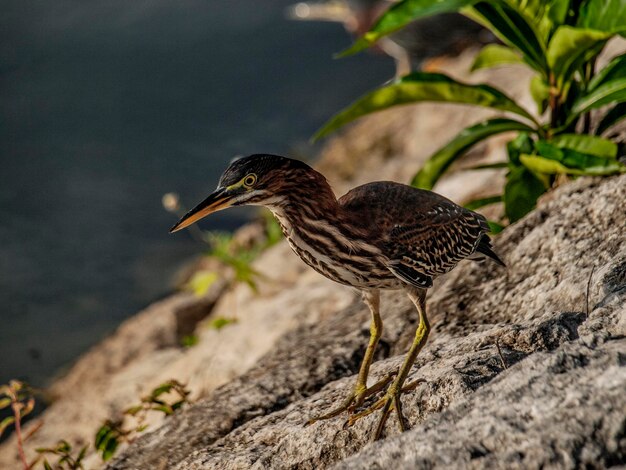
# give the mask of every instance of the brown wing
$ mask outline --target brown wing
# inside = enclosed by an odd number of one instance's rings
[[[474,253],[483,235],[490,230],[484,217],[463,208],[445,199],[441,199],[424,211],[419,211],[402,223],[393,227],[388,236],[387,252],[389,259],[389,269],[397,276],[412,284],[422,287],[430,287],[434,278],[449,271],[456,266],[458,262]]]
[[[474,253],[482,237],[490,229],[484,217],[466,209],[435,193],[392,182],[377,182],[355,188],[339,200],[340,205],[346,210],[359,215],[360,219],[355,219],[354,224],[363,223],[370,234],[377,233],[378,243],[387,260],[386,264],[392,273],[409,284],[425,288],[430,287],[434,278],[449,271],[461,260]]]

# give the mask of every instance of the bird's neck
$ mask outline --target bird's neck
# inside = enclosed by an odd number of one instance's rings
[[[307,174],[294,180],[292,184],[272,201],[268,206],[280,223],[286,233],[296,230],[304,224],[306,225],[336,222],[339,217],[340,209],[336,196],[324,176],[311,169]]]

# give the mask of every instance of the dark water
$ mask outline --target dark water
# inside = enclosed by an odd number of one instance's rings
[[[312,155],[316,152],[305,141],[328,116],[364,91],[386,80],[394,72],[390,59],[365,55],[336,62],[330,56],[350,43],[341,26],[335,24],[290,22],[284,18],[284,9],[291,1],[201,0],[3,0],[0,9],[0,384],[13,376],[40,386],[134,312],[168,292],[173,271],[201,249],[184,234],[171,237],[166,231],[174,219],[160,207],[162,193],[179,191],[188,207],[211,191],[222,168],[234,155],[258,152],[291,153],[294,147]],[[229,210],[204,223],[205,228],[231,229],[243,223],[250,213]]]

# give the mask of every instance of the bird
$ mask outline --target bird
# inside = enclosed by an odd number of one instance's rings
[[[415,70],[424,69],[436,69],[440,58],[444,56],[456,56],[469,47],[495,41],[489,32],[477,23],[458,13],[441,13],[436,15],[424,17],[414,21],[389,35],[380,39],[373,50],[381,50],[396,60],[396,75],[401,76]],[[321,1],[298,2],[286,10],[290,19],[302,21],[326,21],[342,23],[348,32],[355,37],[363,37],[396,2],[391,0],[325,0]]]
[[[214,192],[183,216],[169,231],[176,232],[215,212],[233,206],[258,205],[267,207],[276,218],[291,249],[309,266],[329,279],[358,290],[371,313],[370,336],[354,387],[339,406],[324,414],[309,419],[306,424],[335,417],[345,412],[349,413],[348,425],[378,410],[382,410],[372,440],[380,439],[390,413],[395,410],[401,432],[408,428],[402,410],[401,395],[416,387],[421,381],[405,384],[407,377],[430,332],[430,326],[426,312],[426,294],[434,279],[450,271],[463,259],[487,258],[502,266],[506,266],[493,250],[488,234],[490,227],[484,216],[462,207],[437,193],[390,181],[371,182],[354,188],[338,199],[324,176],[302,161],[272,154],[256,154],[234,160],[223,173]],[[419,321],[412,344],[399,370],[369,387],[367,381],[375,350],[383,331],[383,323],[379,312],[381,289],[404,290],[419,314]],[[384,394],[369,407],[362,409],[366,399],[384,390]]]

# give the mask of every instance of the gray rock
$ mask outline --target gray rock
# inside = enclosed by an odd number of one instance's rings
[[[409,380],[423,378],[427,381],[403,397],[404,411],[413,428],[400,436],[394,417],[388,421],[385,440],[372,444],[368,441],[377,416],[372,414],[346,429],[345,416],[303,427],[308,417],[326,411],[349,391],[367,340],[367,310],[357,300],[346,308],[289,331],[251,370],[214,391],[211,395],[165,421],[162,427],[138,439],[108,466],[112,469],[145,468],[199,469],[204,468],[384,468],[482,467],[497,468],[604,468],[626,462],[626,310],[623,272],[626,255],[626,175],[607,179],[580,179],[551,193],[532,214],[506,230],[496,241],[496,247],[510,267],[505,271],[492,264],[468,263],[456,269],[434,289],[427,305],[433,325],[431,340],[420,356]],[[416,328],[416,313],[401,293],[385,293],[382,308],[385,330],[370,380],[384,376],[398,367]]]

